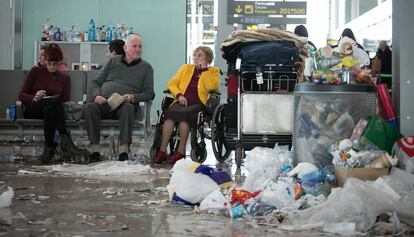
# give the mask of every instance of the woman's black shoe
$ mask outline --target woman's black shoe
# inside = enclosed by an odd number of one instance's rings
[[[56,147],[52,147],[44,146],[44,148],[43,152],[38,158],[42,165],[43,164],[49,164],[55,153]]]

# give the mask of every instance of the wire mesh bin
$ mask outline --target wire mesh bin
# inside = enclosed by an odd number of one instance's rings
[[[374,87],[367,85],[327,85],[305,84],[299,84],[295,86],[294,97],[294,132],[293,136],[294,154],[294,160],[295,164],[302,162],[310,162],[320,168],[332,163],[332,157],[329,152],[330,146],[336,142],[346,138],[350,138],[354,127],[359,120],[368,116],[376,114],[376,95]]]

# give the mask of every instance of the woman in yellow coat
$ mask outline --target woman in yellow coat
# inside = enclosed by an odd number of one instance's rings
[[[212,62],[214,57],[212,51],[209,47],[199,46],[193,51],[193,58],[194,64],[187,64],[183,65],[172,79],[168,83],[168,89],[175,99],[173,103],[166,112],[162,133],[161,145],[154,158],[153,162],[159,164],[166,160],[172,165],[178,160],[184,158],[185,154],[185,149],[189,133],[191,127],[195,126],[197,121],[197,116],[200,111],[203,111],[207,102],[209,91],[218,90],[220,79],[220,70],[216,67],[207,66]],[[180,142],[176,152],[167,157],[166,150],[172,133],[176,123],[178,123],[178,129],[180,138]]]

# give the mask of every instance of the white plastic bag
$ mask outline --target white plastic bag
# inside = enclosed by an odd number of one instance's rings
[[[261,147],[256,147],[247,153],[245,164],[246,169],[249,173],[247,176],[243,185],[243,189],[252,192],[265,188],[268,183],[272,180],[276,180],[277,176],[281,173],[283,165],[290,165],[291,161],[287,147],[280,147],[276,145],[274,149]]]
[[[175,192],[178,197],[190,203],[195,204],[200,202],[208,195],[212,192],[219,189],[219,186],[211,179],[207,176],[203,174],[198,174],[180,170],[175,170],[170,180],[170,184],[166,186],[169,193],[171,200]]]
[[[305,175],[313,172],[317,172],[318,170],[318,168],[314,165],[312,163],[306,162],[300,162],[295,168],[288,172],[288,175],[291,176],[297,175],[298,177],[298,178],[302,179]]]
[[[404,137],[395,143],[392,150],[392,156],[397,156],[398,158],[398,167],[399,167],[403,170],[409,173],[414,174],[414,156],[410,156],[407,152],[411,152],[411,154],[414,150],[414,137]]]
[[[295,201],[294,186],[293,184],[286,182],[280,181],[276,183],[272,183],[261,193],[259,201],[264,204],[273,206],[277,208],[278,209]]]
[[[200,204],[200,210],[211,210],[224,209],[225,207],[225,203],[228,202],[228,201],[221,192],[220,190],[216,190],[212,192],[209,195],[203,199]]]
[[[397,199],[388,193],[390,191],[385,191],[383,187],[379,188],[371,182],[366,182],[353,178],[349,178],[343,188],[335,188],[325,202],[313,208],[306,209],[296,214],[291,215],[286,219],[286,223],[292,224],[299,228],[305,226],[322,227],[326,223],[356,223],[355,231],[366,232],[371,223],[373,223],[379,214],[392,210],[404,210],[408,213],[414,213],[414,205],[411,204],[413,195],[408,195],[406,200]]]
[[[189,159],[181,159],[177,161],[171,170],[173,172],[177,170],[192,172],[201,164],[199,163],[197,163]]]
[[[2,208],[11,206],[12,200],[12,199],[14,195],[13,189],[11,187],[7,187],[7,190],[5,189],[4,188],[4,192],[0,194],[0,208]],[[2,191],[1,189],[0,191]]]

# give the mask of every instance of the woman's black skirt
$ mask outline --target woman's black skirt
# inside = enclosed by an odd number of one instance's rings
[[[170,119],[176,122],[180,122],[183,121],[188,123],[190,127],[194,127],[196,125],[198,113],[204,110],[204,105],[203,105],[198,102],[188,102],[187,106],[185,106],[181,105],[177,102],[170,106],[167,110],[165,116],[166,119]]]

